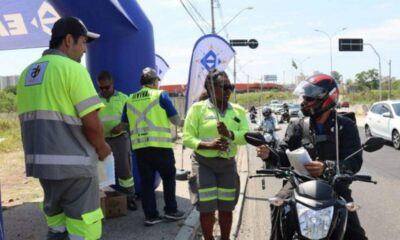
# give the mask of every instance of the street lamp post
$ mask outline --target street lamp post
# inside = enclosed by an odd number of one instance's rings
[[[377,56],[379,61],[379,100],[382,101],[382,82],[381,65],[381,59],[380,55],[376,50],[372,44],[368,43],[364,43],[363,45],[366,45],[371,47]]]
[[[344,27],[331,34],[329,34],[326,32],[319,29],[314,29],[314,31],[319,32],[327,36],[329,40],[330,46],[330,73],[332,74],[333,69],[332,64],[332,37],[336,34],[341,31],[343,31],[347,29],[347,27]]]
[[[237,17],[244,11],[247,10],[251,10],[254,8],[250,6],[242,9],[229,20],[217,33],[217,34],[221,32],[223,30]],[[237,76],[236,67],[236,53],[235,53],[233,58],[234,66],[233,74],[234,82],[235,87],[236,85],[236,80]],[[237,100],[236,93],[236,89],[234,89],[234,101],[236,104]],[[214,28],[214,32],[212,33],[216,33],[215,32],[215,27],[212,27],[213,30]]]
[[[305,58],[301,61],[300,62],[300,70],[303,75],[304,75],[303,72],[303,63],[307,60],[311,58],[311,56],[309,56]]]
[[[222,27],[221,28],[217,33],[217,34],[221,32],[223,30],[237,17],[244,11],[247,10],[252,10],[253,8],[254,7],[250,6],[242,9],[233,17]]]

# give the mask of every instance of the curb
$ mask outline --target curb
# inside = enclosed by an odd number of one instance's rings
[[[188,216],[184,222],[177,235],[174,240],[192,240],[196,237],[196,233],[197,233],[200,227],[200,221],[199,217],[200,215],[198,211],[194,208],[193,208]]]

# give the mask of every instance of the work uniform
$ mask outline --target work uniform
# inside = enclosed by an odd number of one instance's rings
[[[26,175],[38,178],[44,191],[43,209],[50,232],[69,234],[69,239],[99,239],[101,235],[101,221],[103,215],[99,205],[99,186],[97,172],[98,155],[93,147],[88,141],[83,132],[81,118],[90,113],[104,107],[97,95],[89,74],[82,65],[70,59],[61,51],[51,49],[45,51],[42,57],[22,71],[17,87],[17,107],[20,120],[26,167]]]
[[[114,90],[114,94],[108,98],[104,98],[99,94],[101,100],[106,107],[98,114],[103,124],[106,140],[106,141],[110,146],[112,150],[114,156],[115,162],[115,174],[117,178],[118,185],[120,186],[121,191],[129,195],[134,195],[134,180],[132,175],[131,152],[131,148],[130,144],[129,135],[125,130],[117,134],[112,134],[111,131],[113,128],[120,124],[124,106],[128,97],[124,94]]]
[[[308,118],[304,118],[289,124],[284,139],[279,145],[277,149],[280,159],[279,159],[272,153],[267,160],[271,165],[287,167],[291,165],[285,153],[286,149],[293,150],[302,147],[306,149],[312,159],[321,161],[330,160],[336,160],[335,122],[334,111],[331,111],[330,116],[324,124],[318,124]],[[338,116],[339,136],[339,160],[345,159],[346,157],[355,152],[361,147],[360,139],[357,127],[353,121],[346,117]],[[347,228],[345,234],[344,239],[367,239],[364,229],[361,226],[356,212],[349,212],[348,217]],[[282,239],[281,233],[280,218],[282,207],[271,206],[271,235],[270,239]],[[363,162],[362,155],[362,151],[347,160],[339,162],[343,171],[349,171],[356,173],[360,170]],[[348,202],[352,202],[351,191],[348,183],[341,182],[335,185],[335,191]],[[292,190],[292,185],[288,181],[276,196],[284,199],[287,198]]]
[[[236,205],[240,187],[236,166],[235,156],[237,152],[237,145],[246,143],[244,138],[244,134],[249,131],[248,123],[245,115],[245,111],[240,105],[228,103],[228,106],[224,113],[217,112],[216,107],[208,100],[204,100],[196,103],[190,108],[186,117],[183,133],[183,141],[184,145],[194,150],[194,152],[191,157],[192,161],[192,174],[189,180],[192,204],[195,205],[200,212],[209,212],[217,210],[228,211],[232,211]],[[219,120],[225,124],[229,131],[232,131],[234,139],[230,141],[229,147],[227,151],[223,151],[204,149],[197,149],[201,141],[212,141],[220,136],[217,129],[217,119],[216,114],[219,114]]]
[[[130,95],[126,104],[126,109],[122,118],[122,122],[129,122],[129,126],[132,148],[136,156],[142,185],[142,205],[146,219],[153,219],[159,217],[155,197],[154,186],[155,172],[158,171],[163,181],[165,208],[164,208],[165,214],[177,212],[177,204],[175,196],[175,191],[176,187],[175,178],[176,170],[173,149],[173,140],[170,125],[170,118],[178,115],[167,93],[160,90],[144,87],[140,90]]]

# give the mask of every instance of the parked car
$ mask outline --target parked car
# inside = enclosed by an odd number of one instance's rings
[[[288,105],[289,107],[289,112],[290,116],[294,117],[298,117],[299,116],[300,108],[300,104],[294,103],[292,103]]]
[[[400,100],[388,100],[374,103],[369,110],[367,114],[365,126],[365,133],[367,137],[373,136],[381,137],[389,141],[393,141],[393,145],[396,149],[400,149]]]
[[[349,104],[350,106],[349,102],[345,101],[341,101],[343,102],[339,102],[337,106],[339,108],[349,108]]]
[[[269,104],[269,106],[271,109],[273,113],[277,114],[281,114],[281,109],[283,109],[283,103],[273,103]]]

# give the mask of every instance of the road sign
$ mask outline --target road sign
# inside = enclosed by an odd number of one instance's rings
[[[277,75],[264,75],[264,81],[267,82],[276,82],[277,80]]]
[[[248,46],[248,40],[246,39],[232,39],[234,40],[230,40],[230,45],[233,46]]]
[[[362,38],[346,39],[342,39],[339,39],[339,51],[363,51],[363,40]]]
[[[258,41],[255,39],[250,39],[248,42],[249,47],[252,49],[254,49],[258,47]]]
[[[230,45],[233,46],[248,46],[252,49],[254,49],[258,47],[258,41],[255,39],[249,39],[251,40],[243,39],[233,39],[231,40],[230,41]]]

